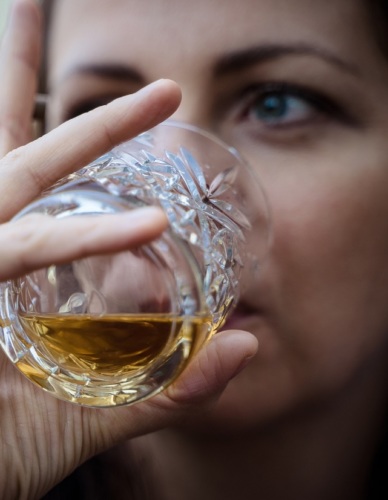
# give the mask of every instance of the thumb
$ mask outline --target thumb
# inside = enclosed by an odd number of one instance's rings
[[[133,406],[120,408],[107,412],[95,411],[94,416],[98,415],[104,420],[100,420],[97,434],[104,449],[123,439],[128,439],[180,423],[193,416],[207,411],[219,398],[231,379],[239,373],[248,363],[257,351],[259,341],[251,334],[244,331],[231,330],[215,334],[207,344],[201,348],[184,371],[172,385],[156,396]]]
[[[215,334],[210,341],[196,356],[179,379],[167,389],[167,396],[175,402],[180,404],[211,401],[219,396],[230,380],[242,370],[256,353],[258,348],[258,341],[251,333],[243,331],[231,330]]]

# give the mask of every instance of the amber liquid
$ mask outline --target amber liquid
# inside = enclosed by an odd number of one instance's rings
[[[173,351],[178,342],[182,341],[186,342],[187,358],[209,337],[211,323],[209,317],[203,316],[185,318],[168,315],[107,315],[100,318],[86,315],[52,315],[24,314],[19,316],[20,321],[33,342],[50,352],[50,358],[66,369],[78,372],[92,372],[107,376],[133,372],[145,369],[159,359],[167,356]]]

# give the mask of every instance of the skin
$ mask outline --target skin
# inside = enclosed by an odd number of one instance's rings
[[[388,246],[386,185],[388,178],[387,159],[388,66],[373,37],[361,4],[350,0],[333,2],[301,0],[187,1],[170,0],[168,10],[162,0],[138,1],[69,0],[60,3],[55,14],[49,57],[49,128],[54,128],[68,118],[114,96],[132,93],[160,77],[177,81],[184,97],[173,117],[207,128],[237,147],[259,174],[272,210],[272,246],[261,266],[260,280],[244,277],[246,288],[238,310],[229,325],[253,333],[261,347],[250,364],[231,381],[214,407],[174,428],[133,440],[131,446],[144,470],[162,498],[179,499],[257,498],[259,480],[262,499],[299,498],[362,498],[367,472],[383,427],[386,408],[386,385],[388,270],[386,260]],[[257,99],[245,89],[281,82],[298,89],[286,115],[270,120],[257,112]],[[79,71],[85,64],[104,65],[113,63],[134,69],[125,78],[97,76],[96,71]],[[266,47],[266,56],[232,65],[229,55],[259,46]],[[175,391],[195,391],[197,380],[188,373]],[[211,366],[207,350],[191,369]],[[129,437],[157,428],[156,424],[134,431]],[[252,251],[257,247],[255,232],[248,243]],[[214,337],[216,342],[231,337],[225,334]],[[267,48],[281,45],[281,51]]]

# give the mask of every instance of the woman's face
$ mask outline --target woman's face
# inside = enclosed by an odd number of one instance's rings
[[[388,308],[388,65],[377,47],[361,3],[355,0],[239,0],[146,0],[57,0],[50,51],[49,81],[52,98],[48,116],[50,127],[115,97],[135,91],[155,79],[172,78],[182,86],[183,99],[175,118],[208,128],[239,149],[260,176],[272,210],[273,242],[268,258],[262,264],[260,278],[245,291],[231,326],[251,331],[259,339],[259,352],[247,369],[231,382],[212,415],[219,428],[250,426],[341,394],[345,389],[356,385],[382,365],[387,342]]]

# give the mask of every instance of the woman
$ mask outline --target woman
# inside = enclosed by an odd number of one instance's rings
[[[111,146],[109,141],[99,145],[102,125],[108,126],[110,142],[117,143],[173,113],[174,117],[209,129],[237,148],[257,171],[266,190],[273,215],[273,247],[261,270],[261,279],[249,286],[229,324],[235,331],[218,334],[176,383],[159,397],[130,408],[90,412],[59,403],[33,389],[7,366],[7,384],[1,391],[9,391],[9,380],[17,380],[20,394],[13,394],[8,406],[15,409],[1,420],[9,431],[12,454],[3,458],[16,477],[23,497],[42,495],[88,458],[122,441],[121,447],[76,472],[81,498],[114,497],[114,484],[119,484],[117,498],[128,493],[120,487],[129,483],[135,498],[182,499],[353,499],[372,498],[374,462],[385,433],[387,397],[388,202],[386,197],[388,145],[388,66],[375,20],[370,3],[353,0],[332,2],[301,0],[186,1],[92,0],[55,1],[47,53],[47,81],[50,97],[48,128],[54,130],[39,141],[18,149],[3,159],[0,172],[11,194],[2,219],[6,220],[43,188]],[[19,5],[19,22],[25,23],[16,61],[3,63],[15,69],[4,81],[1,96],[12,92],[14,104],[2,103],[2,116],[16,116],[17,130],[27,128],[38,51],[33,45],[38,22],[32,4],[26,0]],[[15,172],[25,172],[29,156],[33,179],[21,193]],[[163,229],[163,216],[153,213],[149,223],[153,230],[140,238],[152,237]],[[183,96],[172,82],[157,83],[152,89],[139,90],[161,77],[177,81]],[[72,140],[65,166],[57,147]],[[39,397],[40,407],[31,415],[31,399]],[[126,94],[105,108],[90,109]],[[25,142],[24,137],[15,139],[6,150]],[[15,262],[13,275],[26,271]],[[70,257],[70,249],[64,256],[50,255],[50,260]],[[15,451],[23,445],[25,458]],[[13,223],[4,225],[19,234]],[[38,163],[50,153],[50,162]],[[101,251],[96,241],[91,251]],[[63,491],[64,483],[50,495]],[[82,130],[82,141],[73,141]],[[11,499],[16,490],[5,490]]]

